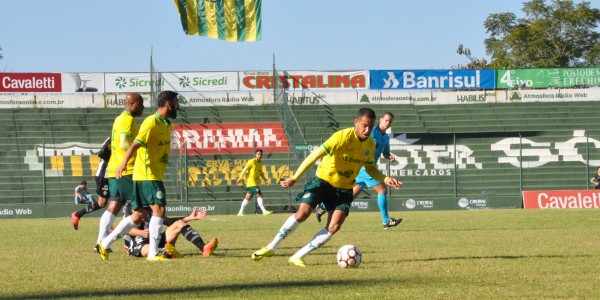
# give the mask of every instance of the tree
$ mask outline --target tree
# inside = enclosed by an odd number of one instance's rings
[[[470,49],[465,47],[461,44],[460,43],[456,52],[460,55],[464,55],[468,58],[470,62],[468,64],[464,65],[460,64],[454,67],[451,68],[455,69],[486,69],[488,68],[488,64],[487,60],[474,57],[471,55],[471,51]]]
[[[590,7],[590,2],[583,2],[576,4],[571,0],[553,0],[547,5],[545,0],[533,0],[523,3],[522,10],[526,16],[520,19],[510,12],[492,14],[484,21],[484,26],[490,37],[485,40],[486,53],[491,56],[490,68],[498,69],[509,68],[542,68],[565,67],[585,67],[600,66],[600,34],[596,29],[600,23],[600,9]]]

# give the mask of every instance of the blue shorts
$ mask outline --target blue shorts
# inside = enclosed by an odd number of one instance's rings
[[[382,182],[376,180],[371,177],[366,171],[364,167],[359,171],[359,173],[355,180],[357,185],[361,188],[361,190],[365,188],[366,187],[371,188],[377,185],[382,184]]]

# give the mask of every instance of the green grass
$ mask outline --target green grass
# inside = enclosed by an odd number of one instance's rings
[[[270,242],[288,214],[279,214],[268,216],[252,215],[241,218],[233,216],[211,216],[192,224],[207,241],[212,235],[219,237],[219,247],[213,256],[203,259],[191,244],[181,238],[177,245],[184,258],[165,262],[151,262],[126,256],[120,241],[113,244],[115,251],[106,263],[91,249],[96,240],[98,218],[83,218],[78,232],[71,228],[69,219],[0,220],[0,265],[0,299],[61,298],[144,298],[177,299],[203,298],[292,299],[508,299],[575,298],[600,299],[600,257],[598,253],[598,212],[593,210],[480,210],[472,211],[397,212],[391,215],[404,217],[404,223],[393,229],[383,231],[378,213],[352,213],[341,231],[326,245],[306,257],[307,269],[287,266],[287,259],[308,241],[320,227],[313,216],[303,224],[281,245],[275,256],[259,262],[252,261],[249,254]],[[358,269],[340,269],[335,262],[335,254],[341,245],[355,243],[363,252],[363,263]]]

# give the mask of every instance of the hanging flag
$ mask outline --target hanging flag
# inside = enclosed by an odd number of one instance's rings
[[[260,41],[262,36],[261,15],[261,0],[174,0],[178,10],[184,32],[189,35],[207,36],[206,37],[234,42],[245,42]]]

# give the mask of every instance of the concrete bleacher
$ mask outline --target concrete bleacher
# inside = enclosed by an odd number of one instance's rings
[[[291,105],[305,140],[312,145],[319,145],[335,131],[352,126],[356,110],[367,105],[377,112],[390,111],[396,115],[392,128],[395,136],[405,134],[407,139],[415,140],[414,147],[439,146],[447,152],[455,143],[469,148],[476,163],[481,164],[481,169],[469,164],[466,168],[448,169],[449,175],[423,176],[409,175],[399,176],[405,184],[403,190],[391,192],[392,200],[421,199],[453,199],[464,197],[471,199],[502,197],[520,198],[521,189],[585,189],[591,176],[597,168],[575,160],[560,148],[573,137],[575,131],[584,132],[590,139],[600,141],[600,129],[596,126],[595,118],[600,112],[595,102],[536,102],[528,103],[440,105],[396,105],[384,104],[336,105]],[[88,157],[78,159],[46,157],[46,162],[34,153],[36,145],[54,145],[68,143],[98,145],[109,135],[112,122],[122,109],[108,108],[39,109],[15,109],[7,114],[6,128],[0,135],[0,162],[4,166],[0,172],[0,203],[39,203],[44,200],[49,203],[73,203],[73,188],[82,180],[87,180],[91,191],[95,188],[93,181],[94,160]],[[175,123],[180,124],[212,124],[282,122],[275,105],[254,106],[227,106],[183,107]],[[185,192],[185,184],[174,170],[166,175],[168,199],[181,202],[186,192],[188,202],[203,201],[240,201],[244,193],[243,188],[234,184],[226,184],[203,174],[194,177],[197,181],[191,180]],[[546,148],[555,160],[535,168],[519,168],[499,161],[505,154],[501,151],[491,151],[490,146],[504,139],[520,137],[546,146],[524,145],[523,150]],[[298,184],[292,191],[282,189],[276,184],[279,174],[268,171],[267,176],[274,185],[262,187],[266,202],[276,206],[290,205],[302,185]],[[233,154],[225,149],[221,154],[191,156],[187,157],[187,167],[199,172],[207,169],[207,161],[245,161],[251,158],[252,154]],[[392,149],[392,153],[409,161],[403,171],[419,169],[411,156],[417,153],[424,162],[426,171],[434,169],[424,148],[413,153]],[[265,151],[264,166],[289,165],[293,170],[298,163],[290,155]],[[590,144],[580,143],[576,145],[578,153],[591,160],[600,160],[600,151]],[[526,157],[523,161],[546,159],[537,157]],[[147,107],[144,116],[154,113]],[[44,179],[42,163],[48,171]],[[513,144],[510,149],[518,151],[519,147]],[[447,158],[444,163],[450,163],[453,159]]]

